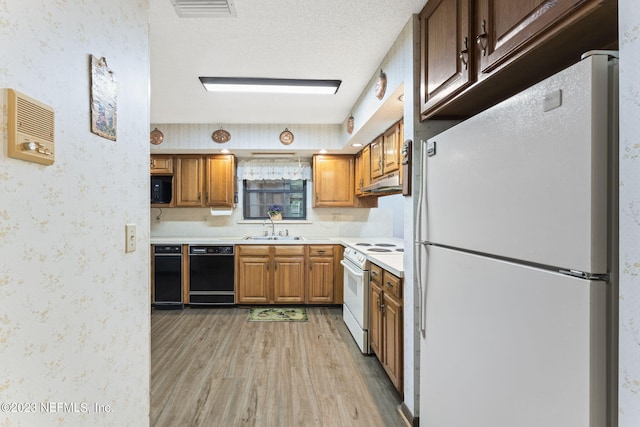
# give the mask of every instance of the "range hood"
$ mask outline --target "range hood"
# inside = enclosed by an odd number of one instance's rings
[[[362,188],[363,193],[364,192],[379,193],[383,192],[387,192],[402,191],[402,186],[400,183],[400,176],[396,173],[392,173],[394,174],[389,174],[373,182],[368,186]]]

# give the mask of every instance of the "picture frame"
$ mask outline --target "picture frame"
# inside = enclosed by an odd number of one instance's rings
[[[91,132],[104,138],[115,141],[117,138],[117,83],[114,71],[110,70],[104,57],[100,58],[91,55],[90,60],[91,86],[90,106],[91,108]]]

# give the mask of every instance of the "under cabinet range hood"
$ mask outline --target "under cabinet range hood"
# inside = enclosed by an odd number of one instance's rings
[[[373,182],[368,186],[362,188],[363,193],[364,192],[378,193],[385,192],[402,191],[402,186],[400,182],[400,178],[397,173],[393,173],[385,176]]]

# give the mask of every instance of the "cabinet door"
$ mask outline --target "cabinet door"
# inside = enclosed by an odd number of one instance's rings
[[[314,177],[313,184],[315,188],[315,196],[313,199],[313,207],[353,207],[355,199],[354,186],[355,176],[354,157],[350,155],[317,155],[313,157],[313,173]]]
[[[420,14],[421,42],[421,53],[420,110],[422,114],[441,103],[470,85],[475,80],[474,57],[474,52],[475,41],[470,33],[471,23],[472,0],[430,0]]]
[[[488,73],[504,62],[521,53],[528,43],[534,43],[538,36],[547,31],[557,21],[577,7],[577,3],[589,3],[589,1],[569,0],[521,0],[517,1],[507,0],[479,0],[476,24],[476,46],[480,61],[480,73]]]
[[[403,366],[402,360],[403,356],[403,351],[402,304],[394,298],[385,292],[383,298],[384,302],[383,319],[382,323],[383,349],[382,364],[396,389],[402,392]]]
[[[150,172],[152,175],[155,174],[169,175],[173,174],[173,157],[165,155],[150,155]]]
[[[180,156],[176,158],[176,206],[182,207],[193,206],[202,206],[202,191],[203,169],[203,161],[201,156]]]
[[[356,154],[354,161],[355,161],[355,192],[356,196],[362,195],[362,188],[364,185],[363,173],[362,150]]]
[[[382,314],[383,307],[383,297],[382,288],[373,282],[370,282],[370,310],[369,337],[371,350],[382,360],[383,354],[381,351],[383,345],[382,338],[383,331],[382,326],[383,312]]]
[[[304,284],[304,256],[276,256],[273,263],[274,273],[273,285],[274,295],[273,303],[304,303],[305,299]]]
[[[374,179],[383,176],[383,167],[384,145],[383,146],[384,137],[380,136],[374,141],[370,145],[370,164],[371,166],[370,171],[371,179]]]
[[[234,199],[235,163],[235,158],[231,155],[220,155],[218,156],[206,156],[206,163],[205,201],[205,206],[218,207],[233,207]]]
[[[398,123],[385,132],[383,139],[383,174],[387,174],[398,170],[400,162],[399,160],[400,152],[400,127]]]
[[[369,145],[368,145],[362,149],[362,159],[363,171],[362,175],[363,183],[363,187],[368,187],[371,183],[371,150]]]
[[[329,304],[333,303],[334,276],[335,262],[334,257],[327,257],[315,256],[309,258],[307,296],[306,303],[325,303]]]
[[[247,256],[238,256],[237,271],[237,282],[236,291],[238,303],[257,304],[269,304],[269,281],[270,272],[269,268],[270,260],[268,256]]]

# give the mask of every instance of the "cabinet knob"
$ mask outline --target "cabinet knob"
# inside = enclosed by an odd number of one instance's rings
[[[393,288],[393,284],[390,282],[386,282],[386,287],[390,289],[391,288]]]

